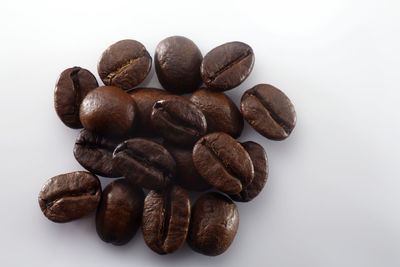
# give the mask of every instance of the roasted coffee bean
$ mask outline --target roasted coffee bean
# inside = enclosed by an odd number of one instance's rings
[[[243,118],[239,110],[236,106],[228,96],[221,92],[215,92],[205,88],[201,88],[193,93],[189,100],[193,103],[202,111],[206,118],[207,122],[207,129],[208,133],[217,132],[224,132],[229,134],[235,138],[239,137],[243,129]]]
[[[198,199],[192,209],[191,221],[190,224],[188,238],[188,242],[192,249],[205,255],[212,256],[216,256],[221,254],[227,250],[232,243],[237,232],[239,224],[239,215],[237,206],[228,198],[215,192],[205,194]]]
[[[219,190],[228,194],[237,194],[241,192],[243,188],[250,184],[254,177],[254,168],[249,155],[245,149],[234,139],[226,133],[216,132],[207,135],[200,139],[195,145],[193,149],[193,161],[196,168],[200,175],[212,185]]]
[[[60,75],[56,84],[54,95],[54,104],[57,115],[66,126],[76,129],[83,127],[79,118],[79,110],[82,100],[90,90],[98,87],[97,80],[91,72],[85,69],[78,67],[73,67],[65,70]]]
[[[246,150],[249,154],[253,164],[254,168],[254,178],[252,182],[242,190],[239,194],[233,195],[229,195],[233,200],[241,202],[246,202],[250,201],[256,197],[263,189],[268,177],[268,162],[266,152],[262,146],[252,141],[246,142],[241,144]]]
[[[104,136],[109,136],[120,137],[125,136],[133,130],[134,122],[136,111],[136,105],[133,99],[128,94],[118,87],[110,86],[102,86],[90,91],[82,101],[80,109],[80,119],[84,127],[88,130]]]
[[[296,113],[293,105],[287,96],[280,90],[268,84],[259,84],[248,90],[243,94],[240,106],[243,116],[246,120],[257,132],[266,137],[273,140],[282,140],[288,137],[294,128],[296,123]]]
[[[219,46],[210,51],[203,59],[200,69],[202,78],[207,87],[214,89],[212,90],[223,91],[228,90],[238,86],[250,75],[254,64],[254,54],[252,48],[247,44],[240,42],[230,42]]]
[[[162,137],[169,141],[182,146],[188,146],[192,145],[202,136],[207,132],[207,125],[205,117],[201,111],[195,105],[185,98],[178,96],[172,96],[168,98],[158,101],[154,104],[151,116],[152,125]]]
[[[114,166],[121,174],[132,182],[148,189],[160,190],[169,185],[176,172],[176,164],[173,158],[167,150],[161,145],[151,140],[140,138],[134,138],[125,141],[119,145],[118,145],[113,154],[113,162]]]
[[[192,147],[186,148],[180,147],[168,142],[164,142],[163,146],[168,150],[175,160],[176,164],[176,176],[173,181],[188,190],[195,191],[204,191],[210,189],[211,185],[205,180],[199,174],[194,166],[192,156]]]
[[[84,129],[80,133],[75,143],[73,152],[76,159],[84,168],[93,173],[106,177],[112,178],[121,176],[117,170],[113,167],[112,160],[112,156],[113,152],[116,147],[122,140],[109,138],[104,137],[91,132]]]
[[[182,188],[176,185],[174,185],[160,192],[153,190],[149,192],[145,199],[142,220],[142,231],[144,239],[148,247],[159,254],[163,254],[172,253],[179,249],[185,242],[188,231],[190,219],[190,199],[188,193]]]
[[[174,93],[179,93],[179,94],[191,92],[199,88],[202,82],[200,74],[200,65],[203,58],[199,49],[194,42],[187,38],[180,36],[173,36],[162,40],[158,45],[154,57],[156,71],[158,79],[163,87],[167,90]]]
[[[66,222],[86,216],[96,209],[100,200],[101,194],[101,185],[99,179],[94,175],[88,172],[78,171],[55,176],[51,178],[45,183],[40,192],[38,199],[40,207],[44,215],[50,220],[56,222]]]
[[[135,134],[153,137],[157,135],[155,130],[153,128],[150,120],[152,108],[156,101],[166,98],[169,94],[167,91],[159,89],[153,88],[139,88],[131,91],[129,93],[134,100],[137,106],[137,110],[135,126]]]
[[[140,84],[146,77],[150,71],[152,62],[152,59],[145,47],[140,42],[133,40],[122,40],[107,48],[103,53],[98,64],[98,73],[105,85],[110,85],[119,87],[125,90],[132,88]]]
[[[142,212],[143,212],[144,194],[141,188],[131,183],[125,179],[120,179],[112,182],[104,189],[99,207],[96,214],[96,230],[99,236],[104,242],[111,243],[114,245],[125,245],[135,234],[140,224]]]

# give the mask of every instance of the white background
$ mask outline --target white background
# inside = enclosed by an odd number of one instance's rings
[[[310,0],[276,1],[133,1],[5,1],[0,3],[0,122],[1,165],[0,222],[0,266],[269,266],[361,266],[400,266],[400,173],[399,169],[400,133],[399,119],[400,89],[400,1],[345,0],[325,1]],[[127,246],[117,247],[102,242],[95,233],[94,215],[66,224],[51,223],[42,215],[37,202],[37,196],[42,185],[47,179],[58,174],[82,169],[73,157],[72,147],[79,131],[66,128],[57,117],[53,107],[53,93],[55,81],[62,70],[76,65],[87,68],[97,75],[96,68],[98,59],[104,49],[118,40],[129,38],[141,41],[152,55],[158,42],[171,35],[186,35],[199,46],[203,54],[224,42],[239,40],[251,44],[256,56],[254,70],[249,78],[239,87],[226,93],[237,103],[245,90],[259,83],[270,83],[283,90],[291,99],[297,109],[298,123],[289,139],[279,142],[267,140],[246,125],[240,140],[253,140],[262,144],[269,155],[270,175],[266,187],[260,196],[250,203],[239,204],[240,226],[235,241],[226,253],[217,257],[208,257],[195,253],[186,245],[173,255],[159,256],[146,247],[140,231]],[[148,86],[159,86],[155,74]],[[103,185],[111,179],[102,179]]]

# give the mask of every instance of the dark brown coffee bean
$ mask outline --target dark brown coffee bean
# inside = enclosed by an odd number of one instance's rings
[[[207,129],[208,133],[217,132],[224,132],[229,134],[235,138],[239,137],[242,131],[244,123],[243,122],[243,118],[239,110],[236,106],[228,96],[221,92],[216,92],[209,90],[205,88],[201,88],[192,94],[189,100],[193,103],[202,111],[206,118],[207,122]]]
[[[132,184],[127,179],[120,179],[112,182],[104,189],[99,207],[96,214],[96,230],[99,236],[104,242],[111,243],[114,245],[125,245],[135,234],[140,224],[144,200],[144,194],[141,188]]]
[[[140,42],[133,40],[122,40],[107,48],[103,53],[98,64],[98,73],[105,85],[110,85],[119,87],[125,90],[132,88],[140,84],[146,77],[150,71],[152,62],[152,59],[145,47]]]
[[[109,138],[104,137],[91,132],[84,129],[80,133],[75,143],[73,152],[76,159],[84,168],[93,173],[106,177],[110,177],[112,178],[121,176],[117,170],[113,167],[112,160],[112,156],[113,152],[116,147],[122,140]]]
[[[110,86],[103,86],[95,89],[88,93],[82,102],[80,109],[80,119],[84,127],[88,130],[104,136],[111,136],[118,137],[125,136],[133,130],[134,122],[136,111],[136,105],[133,99],[128,94],[118,87]]]
[[[192,156],[192,147],[186,148],[179,147],[170,143],[163,143],[164,147],[168,150],[175,160],[177,173],[174,181],[186,189],[194,191],[204,191],[210,189],[211,185],[205,180],[199,174],[194,166]]]
[[[249,155],[247,152],[237,141],[227,134],[220,132],[215,132],[207,135],[200,139],[195,145],[193,149],[193,161],[196,168],[200,175],[212,185],[219,190],[228,194],[236,194],[241,192],[243,188],[250,184],[254,177],[254,168]]]
[[[221,254],[227,250],[232,243],[237,232],[239,224],[239,215],[237,206],[228,198],[216,192],[211,192],[203,195],[198,199],[192,209],[191,221],[190,224],[188,238],[188,242],[192,249],[205,255],[212,256],[216,256]]]
[[[159,89],[153,88],[140,88],[130,91],[129,93],[134,100],[137,106],[137,110],[135,126],[135,134],[140,135],[149,136],[151,137],[156,136],[156,132],[153,128],[150,120],[151,116],[152,108],[156,101],[166,98],[169,94],[167,91]]]
[[[98,87],[97,80],[91,72],[85,69],[78,67],[72,67],[63,71],[57,81],[54,94],[54,104],[57,115],[66,126],[76,129],[83,127],[79,118],[79,110],[82,100],[90,90]]]
[[[180,36],[172,36],[161,41],[158,45],[154,56],[155,64],[155,68],[158,79],[163,87],[167,90],[174,93],[179,93],[179,94],[191,92],[199,88],[202,82],[200,74],[200,65],[203,58],[199,49],[194,42],[187,38]]]
[[[88,172],[78,171],[55,176],[51,178],[45,183],[40,192],[38,199],[40,207],[44,215],[50,220],[56,222],[66,222],[86,216],[96,209],[100,200],[101,194],[101,185],[99,179],[94,175]]]
[[[239,194],[233,195],[229,195],[233,200],[241,202],[246,202],[250,201],[256,197],[263,189],[268,177],[268,162],[266,152],[262,146],[252,141],[246,142],[241,144],[246,150],[249,154],[253,164],[254,168],[254,178],[252,182],[242,190]]]
[[[293,105],[287,96],[280,90],[268,84],[259,84],[248,90],[243,94],[240,106],[243,116],[250,125],[258,132],[269,139],[276,140],[282,140],[288,137],[294,128],[296,123],[296,113]]]
[[[202,78],[207,87],[214,89],[212,90],[223,91],[228,90],[238,86],[250,75],[254,64],[254,54],[252,48],[247,44],[240,42],[230,42],[219,46],[210,51],[203,59],[200,69]]]
[[[151,120],[154,127],[162,137],[169,141],[182,146],[188,146],[192,145],[202,136],[206,133],[207,127],[206,119],[201,110],[188,100],[179,96],[172,96],[166,99],[158,101],[154,104],[151,116]]]
[[[172,253],[179,249],[185,242],[188,231],[190,219],[190,199],[188,193],[182,188],[176,185],[174,185],[167,189],[162,191],[151,190],[145,199],[142,220],[142,230],[144,239],[148,247],[159,254],[163,254]]]
[[[113,154],[113,162],[114,166],[121,174],[132,182],[148,189],[160,190],[169,185],[176,172],[176,164],[173,158],[167,150],[162,145],[150,140],[142,138],[134,138],[125,141],[119,145],[118,145]]]

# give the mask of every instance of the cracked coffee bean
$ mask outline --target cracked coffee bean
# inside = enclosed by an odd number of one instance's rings
[[[100,200],[101,194],[101,185],[99,179],[94,175],[88,172],[80,171],[57,175],[51,178],[45,183],[40,192],[38,199],[40,207],[44,215],[50,220],[56,222],[66,222],[86,216],[96,209]]]
[[[139,227],[143,210],[144,196],[143,190],[139,187],[131,183],[125,179],[120,179],[112,182],[104,189],[99,207],[96,214],[96,230],[99,236],[104,242],[111,243],[114,245],[123,245],[129,242],[136,232]]]
[[[186,148],[179,147],[173,144],[169,143],[163,143],[164,147],[168,150],[175,160],[176,164],[176,168],[177,172],[174,181],[181,186],[188,190],[197,191],[204,191],[210,189],[211,185],[207,181],[203,179],[197,171],[193,163],[192,154],[192,147]]]
[[[132,182],[147,189],[161,190],[169,185],[176,172],[176,164],[173,158],[167,150],[161,145],[151,140],[142,138],[134,138],[125,141],[119,145],[118,145],[113,154],[113,163],[115,168],[125,177]]]
[[[80,119],[85,129],[104,136],[113,137],[120,137],[127,136],[133,129],[136,112],[136,105],[133,99],[124,91],[118,87],[110,86],[101,86],[88,93],[81,103],[80,112]]]
[[[152,65],[152,59],[145,47],[140,42],[133,40],[122,40],[107,48],[103,53],[98,64],[98,73],[105,85],[117,86],[125,90],[127,90],[136,86],[143,82],[149,73]]]
[[[190,199],[188,193],[182,188],[176,185],[172,185],[171,187],[162,191],[157,191],[153,190],[149,192],[145,199],[142,220],[142,231],[144,239],[148,247],[158,254],[163,254],[172,253],[179,249],[185,242],[188,231],[190,219]]]
[[[90,90],[98,87],[98,82],[92,73],[84,68],[76,67],[65,69],[60,75],[56,84],[54,95],[54,104],[56,113],[65,125],[71,128],[78,129],[83,127],[79,118],[79,110],[82,100]]]
[[[293,105],[288,97],[281,91],[271,85],[265,84],[259,84],[248,90],[243,94],[240,106],[243,116],[246,120],[257,132],[266,137],[273,140],[282,140],[288,137],[294,128],[296,123],[296,113]]]
[[[155,130],[154,130],[150,121],[152,109],[153,105],[159,100],[164,99],[170,95],[167,91],[161,89],[151,88],[138,88],[129,92],[130,95],[134,100],[136,104],[137,108],[136,120],[135,125],[135,134],[140,135],[148,136],[149,137],[153,137],[157,135]]]
[[[196,168],[200,175],[212,185],[219,190],[227,194],[238,194],[244,188],[251,183],[254,177],[254,168],[249,155],[242,145],[233,138],[227,134],[222,132],[215,132],[207,135],[200,139],[195,145],[193,149],[193,161]]]
[[[193,103],[202,111],[206,118],[207,122],[207,133],[218,132],[223,132],[227,133],[233,137],[238,138],[242,132],[244,123],[243,118],[238,108],[228,96],[221,92],[217,92],[209,90],[205,88],[201,88],[193,93],[189,100]]]
[[[254,64],[255,57],[252,48],[247,44],[240,42],[230,42],[219,46],[210,51],[203,59],[200,69],[202,78],[207,87],[217,91],[225,91],[238,86],[250,75]]]
[[[107,177],[113,178],[121,176],[117,170],[113,166],[112,162],[112,158],[113,152],[117,146],[122,140],[109,138],[104,137],[96,134],[84,129],[80,133],[75,143],[73,152],[76,159],[84,168],[91,172],[102,176]]]
[[[158,45],[154,57],[156,74],[162,86],[167,90],[171,92],[181,94],[191,92],[199,88],[202,82],[200,74],[200,66],[203,58],[201,52],[194,42],[187,38],[180,36],[173,36],[162,40]]]
[[[192,145],[207,132],[207,123],[204,114],[195,105],[185,98],[178,96],[172,96],[165,99],[158,101],[154,104],[151,116],[151,121],[153,126],[163,138],[175,144],[182,146],[188,146]]]
[[[188,238],[188,243],[192,249],[202,254],[209,256],[216,256],[221,254],[227,250],[232,243],[238,230],[239,222],[239,214],[237,206],[228,198],[216,192],[211,192],[203,195],[197,200],[192,209],[191,221],[190,224]]]
[[[253,164],[254,168],[254,178],[251,183],[247,186],[238,194],[234,195],[229,195],[233,200],[241,202],[248,202],[255,198],[263,189],[266,183],[268,176],[268,162],[266,152],[262,146],[252,141],[242,143],[242,145],[246,150],[249,154]]]

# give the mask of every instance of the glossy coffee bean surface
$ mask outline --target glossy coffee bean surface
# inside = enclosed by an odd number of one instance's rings
[[[200,175],[212,185],[219,190],[228,194],[237,194],[241,192],[244,187],[251,183],[254,177],[254,168],[249,155],[242,145],[226,133],[216,132],[207,135],[200,139],[195,145],[193,149],[193,161],[196,168]]]
[[[249,154],[253,164],[254,168],[254,178],[250,184],[243,188],[239,194],[233,195],[229,195],[233,200],[241,202],[248,202],[258,196],[263,189],[267,181],[268,175],[268,164],[267,155],[264,149],[261,145],[251,141],[242,143],[242,145],[246,150]]]
[[[216,256],[221,254],[227,250],[232,243],[238,230],[239,222],[239,214],[237,206],[228,198],[218,193],[212,192],[202,195],[196,202],[192,209],[191,219],[188,237],[188,242],[192,249],[205,255],[212,256]]]
[[[243,116],[246,120],[257,132],[266,137],[273,140],[281,140],[285,139],[290,135],[296,124],[296,113],[293,105],[290,100],[282,91],[271,85],[265,84],[259,84],[248,90],[243,94],[240,106]]]
[[[102,86],[90,91],[82,101],[80,109],[80,119],[85,129],[86,129],[102,136],[119,137],[128,135],[133,129],[136,112],[136,105],[133,99],[128,94],[118,87],[110,86]]]
[[[230,42],[219,46],[207,53],[203,59],[200,69],[202,78],[207,87],[217,91],[225,91],[238,86],[250,75],[254,64],[254,54],[252,48],[248,45],[242,42]]]
[[[141,186],[147,189],[151,189],[160,190],[167,187],[171,182],[176,172],[176,164],[173,158],[167,150],[161,145],[151,140],[143,138],[134,138],[125,141],[119,145],[118,145],[113,154],[113,162],[114,166],[122,175],[133,183]]]
[[[163,87],[168,91],[181,94],[191,92],[199,88],[202,82],[200,74],[200,65],[203,58],[201,52],[194,42],[187,38],[182,36],[173,36],[162,40],[158,45],[154,57],[156,71],[158,79]]]
[[[211,185],[204,179],[200,175],[197,171],[193,163],[192,154],[193,147],[186,148],[178,146],[171,143],[163,143],[164,147],[168,150],[175,160],[177,173],[173,181],[178,184],[184,188],[188,190],[195,191],[204,191],[210,189]]]
[[[116,86],[126,90],[134,87],[140,84],[146,77],[150,71],[152,63],[152,59],[144,45],[137,41],[128,39],[126,40],[122,40],[108,47],[103,53],[98,64],[98,73],[105,85]]]
[[[117,170],[113,167],[112,160],[112,156],[113,152],[116,147],[122,140],[112,138],[104,137],[84,129],[80,133],[78,137],[75,142],[73,153],[75,158],[84,168],[93,173],[104,177],[108,177],[113,178],[121,176]]]
[[[207,133],[218,132],[223,132],[227,133],[233,137],[238,138],[242,132],[244,123],[243,118],[238,108],[228,96],[221,92],[216,92],[205,88],[201,88],[193,93],[189,100],[193,103],[202,111],[206,118],[207,122]]]
[[[151,116],[152,108],[155,103],[156,102],[169,96],[168,92],[164,90],[155,88],[138,88],[129,92],[130,96],[134,99],[137,107],[137,112],[136,117],[134,134],[146,136],[150,137],[157,136],[157,132],[153,129],[151,121],[150,122]]]
[[[59,77],[55,87],[54,98],[54,104],[57,115],[66,126],[76,129],[83,127],[79,118],[79,111],[82,100],[90,90],[98,87],[98,82],[92,73],[84,68],[76,67],[72,67],[63,71]]]
[[[104,189],[99,207],[96,214],[96,230],[99,236],[104,242],[111,243],[114,245],[123,245],[130,241],[137,231],[140,224],[144,200],[144,194],[141,188],[131,183],[125,179],[120,179],[112,182]]]
[[[94,175],[90,173],[81,171],[77,171],[56,176],[51,178],[45,183],[40,192],[38,199],[40,207],[44,215],[50,220],[56,222],[67,222],[88,215],[96,209],[100,200],[101,194],[101,185],[99,179]]]
[[[207,123],[204,114],[195,105],[185,98],[178,96],[172,96],[156,102],[153,107],[151,117],[151,121],[153,126],[162,137],[168,141],[181,146],[188,146],[192,145],[207,132]]]
[[[142,221],[142,230],[144,239],[148,247],[159,254],[163,254],[172,253],[179,249],[185,242],[188,231],[190,219],[190,198],[186,190],[176,185],[174,185],[162,191],[157,191],[153,190],[149,192],[145,199]]]

